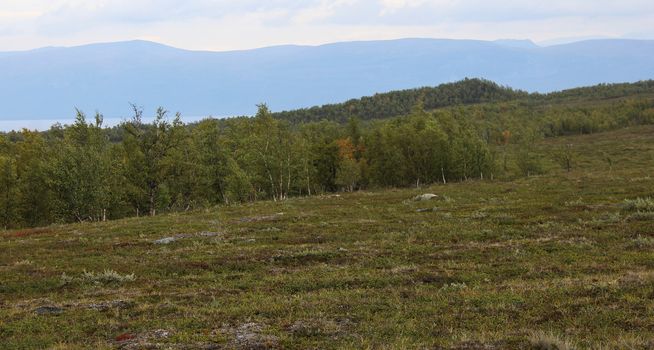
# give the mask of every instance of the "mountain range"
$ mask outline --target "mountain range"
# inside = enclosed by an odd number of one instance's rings
[[[224,116],[253,114],[258,103],[266,102],[274,112],[343,101],[351,98],[387,91],[436,85],[469,77],[489,79],[503,85],[530,92],[547,92],[601,83],[630,82],[654,78],[654,41],[612,39],[583,41],[563,45],[539,46],[528,40],[503,40],[493,41],[426,39],[402,39],[386,41],[347,42],[315,46],[280,46],[249,50],[218,52],[184,50],[146,41],[136,41],[94,44],[67,48],[51,47],[19,52],[0,52],[0,120],[71,118],[76,107],[90,113],[98,111],[109,117],[129,116],[131,103],[144,107],[147,114],[159,106],[190,116]]]

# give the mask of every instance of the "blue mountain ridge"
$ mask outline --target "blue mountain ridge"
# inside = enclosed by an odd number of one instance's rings
[[[343,101],[348,99],[386,91],[437,85],[470,77],[484,78],[511,87],[532,92],[546,92],[601,83],[628,82],[654,78],[654,41],[613,39],[591,40],[562,45],[542,47],[526,40],[501,40],[495,41],[428,39],[402,39],[398,40],[346,42],[314,46],[286,45],[249,50],[218,52],[184,50],[146,41],[135,41],[94,44],[67,48],[51,47],[19,52],[0,52],[0,120],[51,118],[71,118],[76,106],[90,114],[97,110],[109,117],[129,116],[131,102],[152,111],[158,106],[190,116],[215,116],[248,115],[255,112],[257,103],[266,102],[275,111],[286,110]]]

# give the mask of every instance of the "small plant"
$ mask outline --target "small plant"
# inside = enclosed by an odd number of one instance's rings
[[[650,248],[654,248],[654,238],[638,235],[636,238],[632,239],[631,243],[629,245],[630,247],[638,249]]]
[[[515,219],[513,216],[505,214],[501,214],[495,218],[498,224],[503,225],[509,225],[514,224],[516,220]]]
[[[479,210],[474,212],[473,212],[470,217],[471,219],[480,220],[484,219],[489,216],[488,215],[486,212]]]
[[[563,340],[551,333],[535,332],[530,335],[529,340],[533,349],[538,350],[571,350],[576,349],[574,345],[567,341]]]
[[[71,276],[68,276],[65,272],[61,275],[60,279],[63,285],[67,285],[73,283],[75,280],[75,278]]]
[[[129,282],[135,280],[135,274],[130,274],[122,275],[115,271],[111,270],[105,270],[102,272],[97,272],[97,273],[85,271],[81,277],[81,281],[99,284],[107,284]]]
[[[26,260],[21,260],[14,263],[14,266],[24,266],[33,265],[34,263],[34,262],[28,259],[24,259]]]
[[[446,202],[447,203],[452,203],[456,201],[452,198],[444,195],[442,197],[442,201]]]
[[[114,284],[119,283],[130,282],[134,281],[137,277],[133,274],[127,274],[123,275],[113,270],[105,270],[102,272],[90,272],[84,271],[81,276],[77,277],[70,276],[65,273],[66,272],[62,273],[60,279],[62,284],[67,285],[76,282],[86,283],[101,284]]]
[[[654,212],[641,212],[639,211],[634,213],[627,216],[626,220],[629,221],[653,221],[654,219]]]
[[[135,274],[128,274],[122,275],[116,271],[110,270],[105,270],[102,272],[89,272],[85,271],[78,277],[70,276],[64,272],[60,277],[61,285],[67,285],[72,284],[76,282],[82,283],[103,284],[114,284],[134,281],[136,279]]]
[[[467,288],[467,286],[464,282],[458,283],[454,282],[452,283],[443,285],[440,289],[442,291],[455,291],[465,289]]]
[[[621,206],[623,211],[630,212],[654,212],[654,199],[649,197],[645,198],[628,199],[623,202]]]
[[[615,212],[613,213],[607,212],[598,217],[595,217],[591,222],[592,225],[597,225],[612,224],[619,223],[621,219],[620,213],[619,212]]]
[[[585,204],[582,199],[583,198],[579,198],[573,201],[567,201],[563,204],[567,207],[574,207],[581,206],[585,205]]]

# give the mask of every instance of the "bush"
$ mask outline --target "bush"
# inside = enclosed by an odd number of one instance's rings
[[[643,212],[639,211],[630,215],[625,219],[628,221],[650,221],[654,220],[654,212]]]
[[[649,197],[645,198],[628,199],[623,202],[622,207],[623,211],[632,212],[654,212],[654,199]]]
[[[122,275],[114,270],[106,270],[98,273],[84,271],[79,277],[69,276],[64,272],[60,277],[61,286],[76,284],[88,284],[103,285],[116,284],[134,281],[136,278],[134,274],[128,274]]]

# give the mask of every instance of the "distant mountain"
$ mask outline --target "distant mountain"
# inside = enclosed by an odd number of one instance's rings
[[[90,45],[67,48],[50,47],[29,51],[0,53],[0,119],[70,118],[76,107],[91,113],[98,109],[108,117],[129,115],[129,101],[145,107],[148,112],[160,105],[188,116],[211,115],[218,116],[252,114],[257,103],[267,102],[272,109],[279,111],[343,101],[351,98],[380,92],[436,85],[469,77],[479,77],[522,90],[545,92],[602,83],[635,81],[654,78],[654,41],[622,40],[594,40],[541,48],[529,41],[502,40],[496,42],[464,40],[404,39],[388,41],[348,42],[316,46],[280,46],[245,51],[215,52],[182,50],[150,42],[136,41]]]
[[[526,40],[504,39],[499,39],[501,40],[497,40],[493,41],[494,43],[508,47],[518,48],[523,49],[532,49],[540,47],[532,41],[530,40]]]

